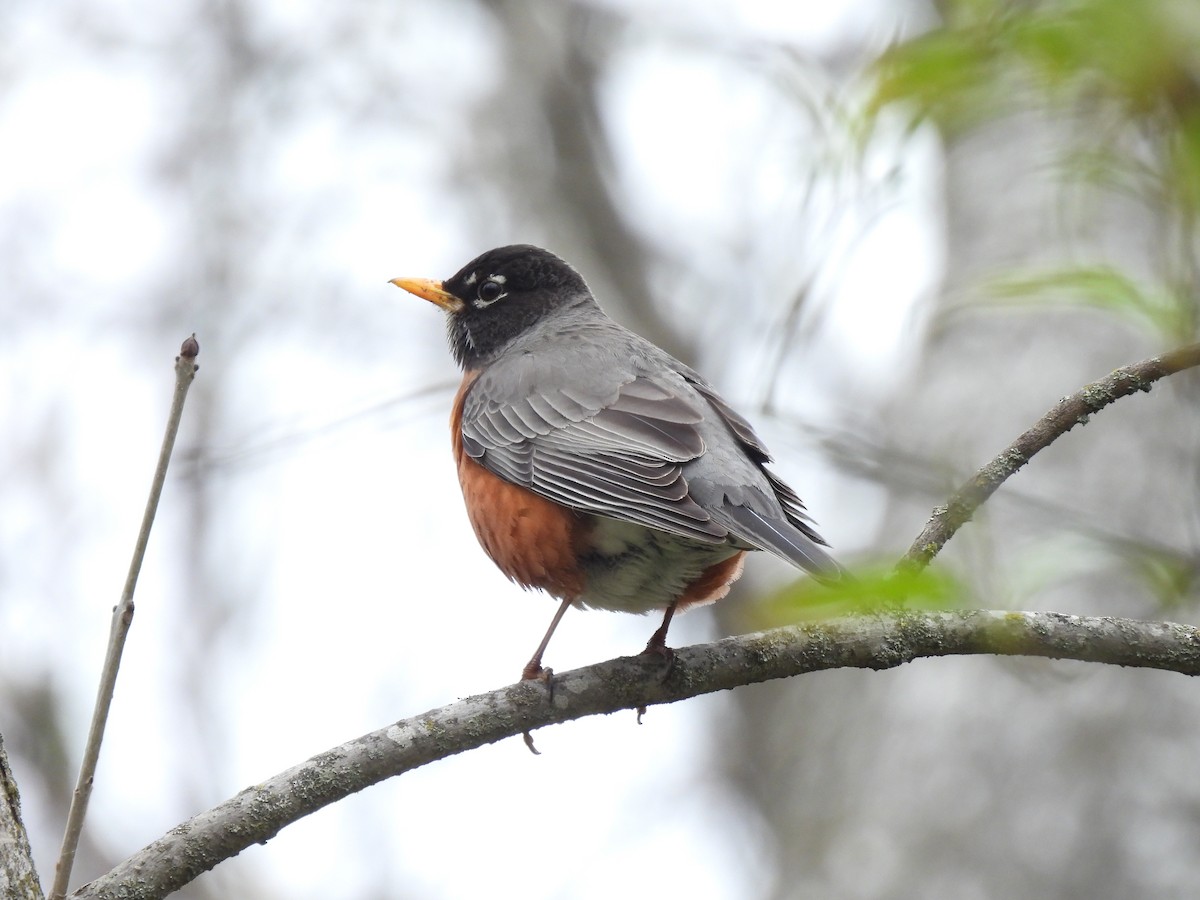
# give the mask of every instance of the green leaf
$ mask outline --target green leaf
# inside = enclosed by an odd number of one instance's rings
[[[870,107],[873,112],[895,101],[913,104],[918,115],[933,117],[945,127],[962,127],[986,118],[992,111],[991,86],[994,80],[993,55],[984,33],[940,30],[898,46],[882,56],[876,68],[876,89]]]
[[[1106,266],[1055,269],[1033,274],[1001,276],[984,285],[991,298],[990,305],[1011,307],[1046,306],[1088,306],[1120,314],[1173,338],[1190,334],[1191,305],[1172,293],[1145,290],[1119,270]]]
[[[898,572],[890,567],[855,571],[853,578],[833,586],[822,585],[810,579],[804,579],[771,594],[754,606],[750,626],[763,629],[780,625],[850,614],[898,608],[937,610],[963,607],[966,590],[960,582],[943,569],[926,569],[920,572]]]

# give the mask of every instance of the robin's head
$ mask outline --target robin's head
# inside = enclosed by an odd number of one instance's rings
[[[490,362],[516,339],[545,318],[566,309],[595,306],[595,302],[582,277],[566,262],[549,251],[530,245],[513,245],[490,250],[473,260],[444,282],[422,279],[396,278],[391,283],[440,306],[447,312],[450,346],[455,357],[465,369],[477,368]]]

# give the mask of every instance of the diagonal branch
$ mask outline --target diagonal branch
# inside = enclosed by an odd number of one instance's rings
[[[900,562],[899,568],[920,570],[926,567],[962,525],[970,521],[977,509],[1011,476],[1024,466],[1038,452],[1078,425],[1086,424],[1090,416],[1122,397],[1141,391],[1148,392],[1156,380],[1200,365],[1200,344],[1192,344],[1117,370],[1060,401],[1036,423],[956,491],[947,504],[936,509],[924,528]]]

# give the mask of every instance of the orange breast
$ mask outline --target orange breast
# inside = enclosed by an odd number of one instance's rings
[[[540,588],[561,599],[577,598],[584,590],[583,576],[578,565],[577,549],[587,530],[587,517],[550,502],[525,488],[510,483],[488,471],[464,452],[461,426],[465,396],[479,372],[467,372],[455,398],[451,415],[452,446],[468,516],[482,548],[507,577],[525,587]]]
[[[678,600],[677,610],[681,611],[690,606],[711,603],[724,598],[728,593],[732,585],[741,576],[744,564],[745,551],[740,551],[733,556],[706,569],[700,578],[690,584],[685,592]]]

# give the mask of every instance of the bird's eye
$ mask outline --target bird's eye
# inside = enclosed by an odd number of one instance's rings
[[[501,298],[504,294],[503,286],[499,283],[490,279],[485,281],[478,287],[478,296],[480,301],[485,305],[490,304]]]

